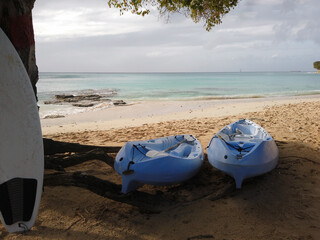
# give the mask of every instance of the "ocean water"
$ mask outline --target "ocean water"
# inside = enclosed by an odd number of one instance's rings
[[[123,100],[126,102],[164,100],[192,100],[215,99],[242,98],[250,98],[280,96],[287,96],[310,95],[320,94],[320,74],[316,74],[312,72],[251,72],[249,73],[239,72],[237,73],[40,73],[40,78],[37,85],[40,110],[40,116],[43,117],[56,114],[63,115],[86,111],[91,111],[113,106],[112,102],[102,102],[88,108],[79,107],[75,107],[70,104],[44,104],[45,101],[54,100],[55,95],[71,94],[73,95],[96,94],[102,95],[112,100]]]

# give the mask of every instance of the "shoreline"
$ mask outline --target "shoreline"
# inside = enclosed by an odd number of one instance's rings
[[[43,135],[49,135],[59,133],[106,130],[130,127],[137,127],[142,125],[169,121],[204,118],[209,117],[222,117],[252,112],[261,111],[268,107],[276,106],[286,104],[292,104],[304,102],[311,102],[320,100],[320,95],[309,95],[307,96],[269,97],[265,98],[234,99],[216,100],[180,101],[142,101],[122,106],[117,106],[96,111],[90,111],[67,115],[63,118],[41,119]]]

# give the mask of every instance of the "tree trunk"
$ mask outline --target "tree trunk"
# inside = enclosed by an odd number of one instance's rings
[[[6,34],[11,41],[13,45],[16,49],[25,67],[28,74],[36,97],[37,97],[37,93],[36,84],[38,80],[38,69],[36,63],[35,52],[35,48],[34,33],[32,21],[32,9],[33,9],[35,0],[2,0],[0,3],[0,27]]]

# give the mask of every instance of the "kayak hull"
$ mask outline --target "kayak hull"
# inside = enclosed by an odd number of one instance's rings
[[[194,176],[200,169],[202,165],[204,156],[200,142],[194,138],[195,141],[182,143],[175,148],[167,152],[162,152],[169,146],[173,146],[183,139],[185,135],[180,135],[176,136],[173,136],[149,140],[147,141],[138,141],[126,143],[117,155],[114,167],[117,172],[122,176],[122,192],[127,193],[136,189],[144,184],[159,185],[170,185],[182,182]],[[158,151],[159,153],[153,157],[147,157],[149,151]]]
[[[241,120],[227,126],[230,131],[224,131],[224,129],[220,130],[211,140],[207,150],[208,152],[208,159],[212,166],[224,172],[234,178],[236,183],[236,188],[241,188],[244,179],[264,174],[275,168],[278,162],[278,149],[274,140],[267,131],[260,126],[248,120]],[[246,126],[250,126],[252,134],[248,131],[245,137],[238,136],[236,139],[224,139],[218,134],[226,132],[228,137],[236,127],[234,126],[239,124],[239,121],[242,126],[242,132]],[[229,146],[239,146],[239,142],[243,146],[248,146],[247,151],[239,153],[239,150],[232,149],[234,148]]]

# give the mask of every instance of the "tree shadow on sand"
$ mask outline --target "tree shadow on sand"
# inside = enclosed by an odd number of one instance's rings
[[[215,169],[205,160],[201,170],[195,177],[183,183],[171,186],[161,187],[146,186],[138,190],[128,194],[121,194],[121,185],[105,179],[100,178],[91,174],[86,171],[66,171],[65,169],[69,167],[78,165],[91,160],[99,160],[113,168],[114,161],[116,154],[120,149],[120,147],[104,147],[84,145],[54,141],[49,139],[44,139],[45,153],[45,168],[54,170],[55,171],[44,175],[44,186],[74,186],[83,188],[108,199],[138,207],[139,211],[143,213],[158,213],[162,211],[189,204],[204,198],[214,201],[237,193],[233,179],[225,174]],[[266,181],[267,178],[278,178],[280,173],[284,175],[295,174],[291,170],[294,165],[304,162],[319,165],[320,160],[317,158],[316,153],[313,149],[299,143],[283,142],[277,141],[280,152],[280,157],[278,167],[269,173],[262,176],[249,179],[244,182],[249,185],[256,184],[260,181]],[[109,174],[116,175],[118,174],[114,171]],[[303,155],[301,149],[304,148]]]
[[[66,168],[78,165],[91,160],[98,160],[103,162],[113,168],[115,157],[121,147],[105,147],[84,145],[55,141],[48,139],[44,139],[45,159],[45,169],[50,169],[55,171],[44,175],[44,186],[74,186],[84,188],[96,194],[113,200],[119,202],[125,203],[139,208],[139,212],[156,213],[181,205],[186,205],[203,198],[218,199],[230,194],[234,189],[233,179],[217,170],[215,170],[206,160],[201,170],[195,177],[183,183],[171,186],[160,187],[144,186],[141,191],[137,190],[128,194],[121,194],[121,185],[98,177],[90,174],[86,171],[66,171]],[[111,174],[117,175],[115,171]]]

